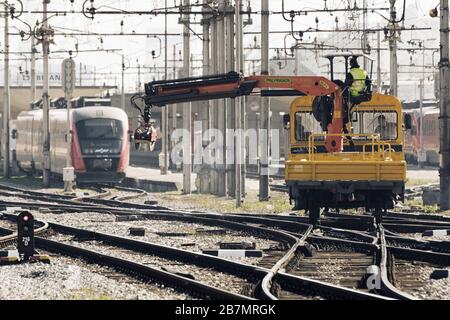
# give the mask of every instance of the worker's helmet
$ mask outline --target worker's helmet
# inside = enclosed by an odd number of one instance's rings
[[[381,115],[379,116],[378,117],[378,122],[381,123],[385,123],[387,120],[385,115]]]
[[[357,60],[357,57],[352,57],[350,60],[350,64],[351,68],[358,68],[360,67]]]

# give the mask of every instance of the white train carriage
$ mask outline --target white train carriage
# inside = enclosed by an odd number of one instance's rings
[[[81,98],[73,100],[70,116],[71,144],[70,143],[72,165],[75,170],[77,183],[116,183],[124,179],[129,164],[130,148],[130,138],[128,118],[123,110],[105,105],[104,99],[94,99]],[[42,109],[20,112],[16,124],[16,154],[17,164],[21,170],[32,173],[42,171],[43,155],[43,114]],[[50,109],[50,147],[51,171],[53,175],[61,176],[66,165],[67,150],[68,146],[67,139],[67,109],[61,109],[61,104],[59,108]]]

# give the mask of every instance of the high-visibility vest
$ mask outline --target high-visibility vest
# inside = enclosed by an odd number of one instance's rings
[[[353,96],[358,96],[366,89],[366,85],[367,73],[366,71],[360,68],[353,68],[350,70],[350,74],[351,74],[353,78],[353,82],[351,87],[350,88],[350,94]]]

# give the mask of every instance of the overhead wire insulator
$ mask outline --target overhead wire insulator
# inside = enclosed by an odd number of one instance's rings
[[[293,20],[295,17],[295,12],[296,11],[292,10],[290,12],[290,18]]]

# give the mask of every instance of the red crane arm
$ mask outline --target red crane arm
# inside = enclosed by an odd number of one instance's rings
[[[305,95],[318,96],[331,95],[338,91],[339,87],[331,81],[323,77],[311,76],[264,76],[252,76],[244,78],[247,81],[256,81],[255,88],[268,89],[290,89],[298,91]]]
[[[195,77],[173,80],[156,81],[145,85],[145,90],[146,94],[144,98],[147,106],[162,106],[170,104],[228,98],[234,98],[248,95],[255,93],[256,89],[282,89],[287,91],[281,92],[281,95],[304,95],[319,96],[334,95],[334,102],[333,121],[328,127],[329,134],[341,134],[343,130],[343,103],[342,92],[339,86],[333,82],[323,77],[313,76],[266,76],[262,75],[258,76],[242,77],[237,73],[233,72],[227,74],[199,77]],[[337,152],[342,151],[343,143],[343,138],[329,136],[326,140],[326,147],[329,152]],[[269,95],[274,91],[267,91],[264,95]]]

